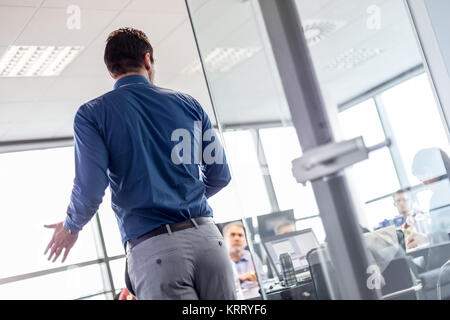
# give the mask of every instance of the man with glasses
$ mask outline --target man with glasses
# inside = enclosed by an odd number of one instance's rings
[[[415,228],[416,223],[414,218],[417,213],[413,211],[412,206],[410,195],[407,190],[402,189],[395,192],[393,196],[394,200],[394,204],[397,209],[399,213],[403,218],[404,222],[401,228],[405,233],[406,238],[411,230]]]

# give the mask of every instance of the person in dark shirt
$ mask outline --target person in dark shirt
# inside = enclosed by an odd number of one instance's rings
[[[235,299],[233,272],[223,240],[212,219],[213,213],[206,200],[228,184],[231,178],[223,149],[207,114],[196,100],[189,95],[156,86],[154,82],[154,64],[153,49],[146,35],[141,31],[130,28],[121,28],[109,34],[105,50],[104,61],[111,76],[116,80],[113,90],[80,106],[74,120],[75,177],[71,199],[64,222],[45,226],[54,229],[54,234],[45,251],[55,262],[64,249],[63,263],[75,243],[79,232],[97,211],[108,184],[111,191],[111,203],[118,223],[127,257],[129,278],[137,299]]]

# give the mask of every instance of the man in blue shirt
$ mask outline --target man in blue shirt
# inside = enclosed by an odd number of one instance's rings
[[[207,115],[198,102],[189,95],[154,86],[154,67],[153,48],[144,32],[130,28],[122,28],[111,33],[107,40],[104,59],[109,72],[116,81],[113,90],[81,106],[77,112],[74,121],[75,175],[73,190],[65,221],[45,227],[56,229],[45,253],[51,250],[48,259],[56,260],[64,249],[63,262],[76,241],[78,233],[97,211],[108,185],[111,191],[111,201],[127,253],[128,269],[132,287],[138,299],[235,299],[235,290],[227,255],[223,240],[212,219],[212,210],[206,200],[227,185],[231,178],[222,147]]]
[[[249,251],[245,249],[247,246],[244,227],[241,222],[233,222],[226,225],[223,229],[223,233],[229,253],[230,260],[234,265],[239,282],[242,289],[250,288],[258,284],[255,268],[255,266],[258,271],[263,280],[266,278],[260,258],[256,255],[254,255],[255,259],[254,263],[251,255]]]

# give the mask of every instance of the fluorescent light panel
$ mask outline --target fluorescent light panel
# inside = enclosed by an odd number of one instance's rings
[[[325,66],[325,68],[330,69],[346,70],[353,69],[370,60],[378,56],[383,53],[383,50],[379,48],[372,49],[370,48],[362,48],[358,49],[350,48],[350,49],[338,56],[330,63]]]
[[[259,47],[230,47],[228,48],[215,48],[209,51],[204,58],[204,62],[207,70],[213,72],[225,72],[229,70],[235,66],[252,57],[256,53],[262,49]],[[193,63],[184,69],[183,72],[188,73],[195,73],[201,71],[201,65],[199,61]]]
[[[75,58],[83,49],[85,47],[79,46],[11,46],[0,60],[0,77],[39,77],[56,76],[60,74]]]
[[[347,24],[347,21],[333,20],[327,20],[311,19],[307,19],[303,24],[303,28],[307,42],[309,47],[313,47],[321,41],[330,37],[331,34],[337,31]]]

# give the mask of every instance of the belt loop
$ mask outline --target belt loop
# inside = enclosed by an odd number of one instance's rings
[[[194,219],[190,219],[190,220],[196,229],[198,229],[199,228],[197,223]]]
[[[128,257],[128,256],[130,252],[130,243],[128,240],[125,245],[126,248],[125,249],[127,257]]]
[[[165,225],[169,235],[173,234],[172,233],[172,231],[169,225],[170,224],[167,224]]]

